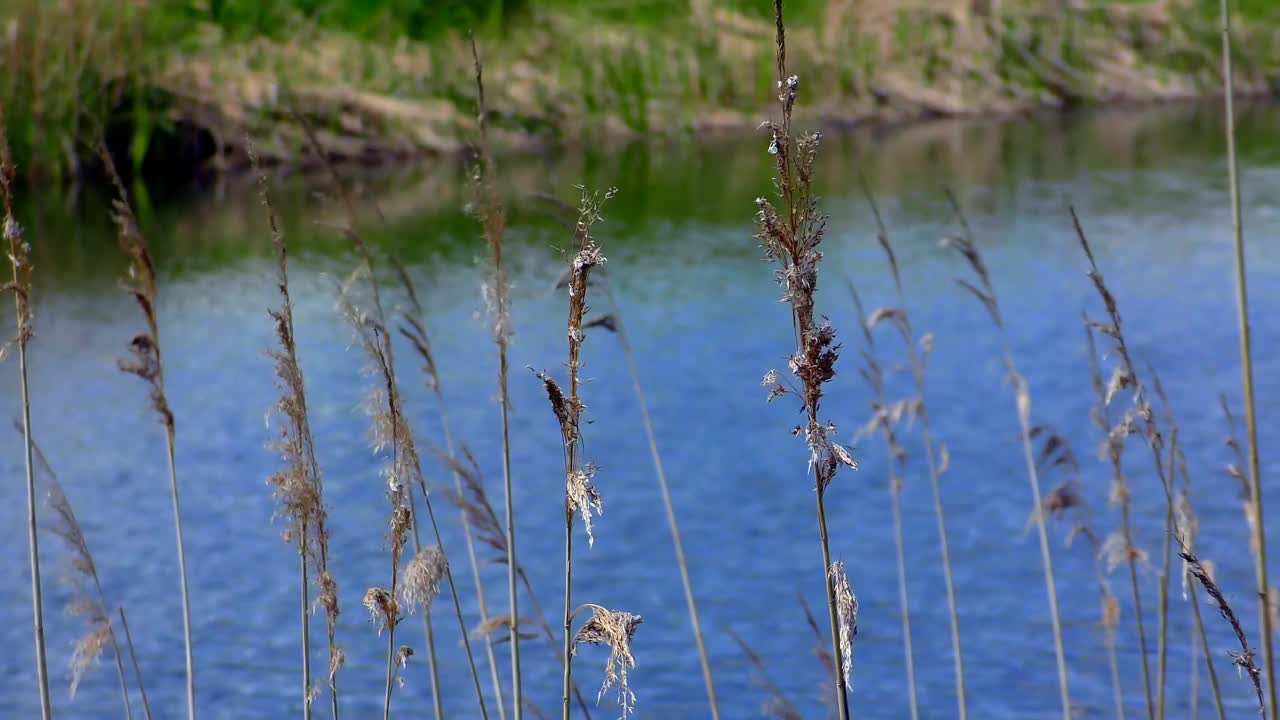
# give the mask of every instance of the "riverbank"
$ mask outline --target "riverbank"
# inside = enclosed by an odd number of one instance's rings
[[[162,177],[243,167],[245,136],[270,163],[312,165],[301,126],[310,123],[333,160],[374,163],[459,152],[474,136],[473,69],[463,25],[477,26],[495,144],[506,151],[624,141],[647,137],[736,135],[755,127],[766,110],[774,74],[774,31],[762,8],[739,0],[658,0],[635,3],[497,3],[481,13],[418,32],[392,9],[374,25],[338,21],[297,8],[315,3],[274,2],[250,20],[213,11],[221,2],[198,3],[182,14],[140,2],[19,0],[8,19],[0,54],[11,71],[0,79],[0,93],[24,168],[70,177],[84,172],[88,140],[102,127],[114,154],[148,175]],[[1191,99],[1221,93],[1214,0],[1076,1],[1053,0],[857,2],[851,0],[794,0],[788,30],[789,66],[814,93],[806,122],[827,127],[903,122],[927,117],[1011,114],[1046,108]],[[1264,2],[1242,2],[1237,32],[1237,92],[1262,96],[1280,90],[1280,16]]]

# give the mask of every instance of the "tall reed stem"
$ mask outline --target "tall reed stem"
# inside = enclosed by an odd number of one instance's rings
[[[304,720],[311,720],[311,674],[310,617],[311,605],[310,601],[307,556],[307,530],[304,525],[299,527],[300,608],[302,659],[302,695]]]
[[[917,348],[915,335],[911,325],[898,263],[883,219],[870,190],[863,186],[876,223],[878,240],[886,254],[890,265],[904,325],[904,340],[918,401],[917,415],[921,426],[921,435],[926,457],[939,540],[949,617],[957,703],[957,720],[967,720],[967,694],[965,688],[963,655],[961,645],[958,605],[955,590],[953,570],[940,483],[941,474],[925,394],[925,379],[926,365]]]
[[[1240,181],[1235,135],[1233,68],[1231,54],[1231,20],[1228,0],[1221,0],[1222,45],[1223,71],[1225,83],[1224,101],[1234,248],[1238,327],[1241,358],[1241,371],[1245,408],[1245,419],[1248,447],[1248,467],[1251,498],[1256,519],[1252,529],[1256,548],[1255,561],[1264,665],[1270,718],[1280,717],[1278,702],[1271,615],[1269,611],[1269,589],[1264,518],[1259,464],[1250,326],[1248,308],[1247,277],[1240,190]]]
[[[27,352],[27,346],[31,333],[31,314],[30,310],[31,274],[29,245],[23,240],[21,228],[13,214],[12,203],[12,186],[15,173],[5,132],[5,115],[0,107],[0,189],[5,211],[2,229],[12,267],[13,281],[3,288],[14,293],[17,334],[15,341],[18,351],[27,505],[27,524],[34,639],[36,654],[37,683],[43,720],[50,720],[52,713],[48,681],[38,534],[37,504],[35,488],[31,431]]]
[[[135,649],[124,608],[120,607],[118,612],[124,632],[136,681],[143,704],[144,716],[147,720],[152,719],[148,698],[139,665]]]
[[[194,720],[196,716],[195,701],[194,667],[189,598],[180,503],[175,459],[176,449],[175,429],[172,420],[166,426],[167,453],[173,514],[175,519],[175,536],[180,573],[183,625],[185,644],[185,660],[187,672],[187,702],[188,720]]]
[[[1017,369],[994,289],[988,271],[974,240],[972,231],[955,195],[948,189],[946,195],[964,231],[963,237],[949,237],[942,241],[962,254],[978,278],[979,286],[964,280],[957,280],[961,287],[972,294],[985,306],[1000,334],[1003,362],[1014,390],[1015,407],[1020,429],[1020,437],[1029,485],[1031,490],[1042,564],[1053,634],[1061,705],[1064,720],[1071,720],[1071,703],[1068,676],[1052,558],[1045,520],[1045,513],[1039,510],[1043,507],[1039,474],[1032,443],[1030,416],[1031,400],[1026,381]]]
[[[496,189],[496,165],[488,148],[487,117],[482,65],[473,35],[470,40],[473,57],[477,95],[477,121],[480,133],[480,154],[475,185],[480,200],[478,213],[490,249],[493,275],[489,295],[494,317],[494,335],[499,357],[498,381],[501,418],[503,478],[506,525],[508,610],[510,619],[509,635],[512,682],[512,708],[514,720],[521,720],[524,706],[521,669],[520,640],[518,628],[519,606],[516,571],[516,541],[509,424],[508,349],[510,334],[509,288],[503,262],[503,239],[506,223],[506,214]]]
[[[1218,679],[1212,659],[1212,655],[1207,634],[1200,610],[1198,598],[1198,590],[1192,586],[1188,594],[1198,633],[1201,649],[1206,658],[1206,666],[1213,696],[1218,720],[1226,720],[1226,714]]]
[[[634,353],[622,319],[620,309],[610,283],[606,278],[602,285],[609,303],[611,315],[614,321],[613,329],[623,350],[631,376],[661,494],[669,529],[671,535],[696,646],[698,652],[712,720],[719,720],[720,715],[709,658],[700,622],[687,561],[664,467],[661,457]]]

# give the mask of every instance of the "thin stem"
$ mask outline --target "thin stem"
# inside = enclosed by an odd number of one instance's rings
[[[311,670],[309,577],[307,562],[307,529],[304,525],[299,527],[300,593],[300,610],[302,639],[303,701],[303,720],[311,720]]]
[[[1147,659],[1148,654],[1144,624],[1144,619],[1137,565],[1137,559],[1132,551],[1133,541],[1130,507],[1127,496],[1121,506],[1122,522],[1122,531],[1125,535],[1127,563],[1129,570],[1130,583],[1135,609],[1135,619],[1137,628],[1143,681],[1144,685],[1148,720],[1154,719],[1154,706],[1151,688],[1149,665]],[[1120,472],[1117,464],[1114,472]]]
[[[607,280],[603,285],[615,323],[615,331],[628,365],[647,438],[656,476],[658,481],[679,570],[709,702],[712,720],[720,720],[719,708],[714,686],[709,658],[698,614],[690,575],[672,499],[641,381],[634,353],[624,327],[619,307],[610,284]]]
[[[441,689],[438,671],[438,658],[434,638],[434,632],[430,617],[432,607],[428,605],[423,608],[424,640],[427,650],[434,716],[436,720],[442,720],[443,716]],[[413,513],[411,525],[415,557],[422,549],[416,511]],[[410,489],[410,503],[413,504],[412,493]]]
[[[1159,614],[1159,630],[1157,654],[1157,719],[1163,720],[1165,716],[1166,684],[1168,644],[1168,609],[1170,552],[1168,539],[1172,530],[1172,511],[1167,513],[1165,541],[1161,544],[1164,546],[1164,570],[1158,581],[1160,597]]]
[[[166,426],[167,451],[170,477],[172,506],[175,523],[175,532],[180,578],[183,624],[185,644],[186,679],[188,720],[196,720],[195,698],[194,667],[189,596],[182,525],[176,468],[175,454],[176,450],[175,429],[170,421]]]
[[[537,618],[550,645],[555,651],[558,661],[563,665],[565,657],[560,646],[556,641],[554,632],[546,618],[545,614],[537,600],[528,577],[522,568],[518,568],[517,572],[528,597],[531,609]],[[572,687],[578,706],[586,720],[590,720],[591,716],[588,705],[575,681]]]
[[[127,647],[128,647],[137,685],[140,693],[143,704],[144,715],[147,720],[151,720],[151,714],[148,697],[145,688],[134,645],[124,609],[120,607],[118,612],[125,635]]]
[[[910,616],[902,526],[900,491],[896,484],[896,478],[891,475],[890,491],[895,537],[895,544],[898,574],[898,588],[904,646],[906,676],[907,674],[909,711],[912,720],[917,720],[919,716],[918,710]]]
[[[1116,634],[1114,628],[1107,628],[1107,636],[1105,644],[1107,650],[1109,667],[1113,691],[1113,697],[1117,720],[1125,720],[1124,702],[1116,644]]]
[[[388,631],[388,638],[384,703],[384,711],[383,720],[389,720],[392,691],[395,647],[394,642],[394,623],[392,623]]]
[[[509,612],[511,623],[509,631],[513,702],[512,712],[514,720],[521,720],[523,713],[523,698],[521,672],[520,643],[518,628],[519,599],[516,584],[516,542],[509,420],[508,362],[506,341],[502,338],[499,342],[499,398],[501,414],[506,543],[507,552]]]
[[[831,562],[824,499],[824,489],[819,487],[816,492],[816,509],[823,565],[828,570],[824,571],[835,672],[836,702],[840,720],[850,720],[847,689],[842,676],[843,658],[838,635],[838,618],[834,585],[830,575]]]
[[[1259,464],[1250,329],[1248,309],[1247,278],[1240,191],[1240,181],[1234,129],[1233,80],[1230,13],[1228,0],[1221,0],[1223,74],[1225,79],[1224,106],[1226,128],[1237,298],[1237,316],[1240,344],[1242,384],[1244,396],[1251,500],[1256,517],[1253,532],[1256,549],[1255,562],[1263,652],[1270,717],[1279,717],[1271,619],[1268,605],[1269,589],[1266,555],[1266,543]]]
[[[572,515],[566,506],[564,594],[564,616],[562,658],[562,720],[570,720],[570,700],[569,695],[572,682],[571,672],[572,652],[571,641],[572,619],[573,607],[571,603],[572,555]]]
[[[1190,710],[1189,714],[1190,720],[1198,720],[1199,706],[1199,666],[1198,662],[1199,646],[1194,623],[1194,610],[1192,616],[1193,623],[1188,634],[1189,644],[1189,702]]]
[[[1059,686],[1064,720],[1071,720],[1071,704],[1060,618],[1057,599],[1055,579],[1049,542],[1043,512],[1036,512],[1035,515],[1055,645]],[[1018,412],[1025,461],[1035,509],[1042,508],[1042,503],[1039,478],[1031,442],[1029,418],[1029,399],[1023,402],[1020,396]],[[1027,393],[1024,380],[1018,377],[1017,381],[1020,395]],[[1012,357],[1006,347],[1005,356],[1008,366],[1013,369]]]
[[[41,579],[38,543],[36,499],[34,475],[26,346],[27,321],[23,309],[26,299],[18,297],[18,347],[24,444],[25,473],[27,496],[27,521],[33,616],[33,630],[35,642],[38,686],[43,720],[51,720],[52,712],[48,681]],[[15,284],[18,281],[18,268],[14,267]],[[5,221],[13,222],[11,216]]]
[[[1206,667],[1209,678],[1216,709],[1218,720],[1226,720],[1226,713],[1212,656],[1207,635],[1200,611],[1198,597],[1198,588],[1191,587],[1189,594],[1190,602],[1206,663]]]
[[[128,720],[133,720],[132,706],[129,693],[122,658],[122,654],[115,633],[114,628],[109,628],[110,639],[115,659],[115,663],[123,702],[126,712],[126,716]],[[103,614],[106,615],[106,608],[102,607]],[[112,624],[109,618],[107,622],[109,626]]]

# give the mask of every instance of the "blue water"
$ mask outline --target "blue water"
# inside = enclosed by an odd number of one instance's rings
[[[1106,504],[1109,467],[1098,459],[1080,311],[1099,312],[1065,208],[1076,204],[1124,315],[1133,351],[1159,368],[1179,419],[1201,522],[1200,547],[1257,644],[1253,569],[1235,484],[1221,470],[1230,459],[1217,393],[1241,407],[1222,127],[1210,107],[919,127],[893,136],[862,134],[832,142],[821,166],[829,225],[819,302],[846,345],[823,409],[848,441],[869,415],[869,396],[857,373],[862,342],[843,281],[853,280],[871,308],[895,302],[858,179],[863,174],[876,193],[896,245],[915,326],[935,336],[926,392],[934,427],[951,454],[943,489],[956,576],[971,718],[1059,717],[1053,643],[1035,534],[1023,532],[1032,505],[996,335],[979,305],[950,282],[965,269],[936,240],[956,230],[940,187],[953,186],[970,215],[1003,305],[1013,351],[1032,391],[1034,421],[1053,423],[1074,443],[1089,522],[1101,536],[1115,529],[1119,514]],[[752,199],[770,189],[764,141],[706,148],[675,144],[589,157],[522,161],[509,168],[515,336],[511,352],[512,442],[521,558],[555,626],[562,574],[562,473],[558,431],[540,384],[525,366],[564,373],[565,299],[552,290],[569,236],[537,212],[529,191],[551,190],[572,201],[574,182],[621,188],[598,233],[634,348],[679,516],[725,718],[761,717],[765,694],[729,629],[745,638],[804,717],[824,717],[823,674],[798,598],[803,596],[826,624],[807,450],[789,432],[800,416],[788,397],[766,406],[761,374],[787,362],[792,325],[752,234]],[[266,310],[276,303],[264,216],[250,189],[233,185],[147,198],[141,214],[161,271],[160,326],[178,439],[201,717],[270,720],[300,711],[296,556],[281,536],[266,478],[279,466],[263,416],[276,398],[267,351],[274,341]],[[30,348],[34,430],[77,510],[110,602],[127,608],[155,717],[178,717],[184,702],[182,638],[163,438],[138,380],[115,369],[141,319],[116,282],[124,270],[94,199],[40,198],[23,209],[37,252],[36,333]],[[341,592],[342,702],[346,717],[372,717],[381,710],[384,647],[359,604],[366,587],[387,584],[386,499],[359,404],[370,381],[333,304],[333,282],[354,264],[342,241],[322,224],[337,205],[314,200],[305,181],[282,179],[276,188],[295,251],[291,270],[300,348],[332,526],[331,555]],[[642,614],[632,678],[640,718],[694,718],[708,715],[674,556],[625,359],[614,337],[595,331],[585,345],[586,444],[605,503],[592,548],[576,543],[574,598]],[[485,249],[477,227],[462,214],[455,167],[360,181],[389,219],[364,221],[376,247],[404,255],[424,300],[455,436],[476,452],[496,504],[502,496],[495,354],[479,299]],[[906,718],[906,689],[884,444],[869,436],[854,447],[863,469],[841,474],[827,493],[834,557],[845,560],[860,606],[852,704],[858,718]],[[1277,110],[1246,113],[1241,132],[1263,470],[1268,508],[1278,508],[1280,377],[1280,275]],[[921,716],[955,717],[951,652],[935,522],[918,429],[901,430],[909,455],[902,501]],[[0,432],[0,609],[0,716],[37,716],[19,437]],[[1093,560],[1083,542],[1065,547],[1068,522],[1051,525],[1073,699],[1080,717],[1113,717]],[[62,546],[42,535],[48,644],[57,715],[90,718],[121,715],[113,661],[106,656],[70,697],[67,667],[80,622],[59,611],[69,597]],[[1127,451],[1140,544],[1152,553],[1142,579],[1152,653],[1164,502],[1139,437]],[[478,716],[447,593],[435,609],[446,715]],[[1168,716],[1190,716],[1190,610],[1176,591],[1171,598]],[[560,672],[552,649],[541,639],[523,646],[527,698],[549,716],[557,712]],[[1137,642],[1124,571],[1110,576],[1123,608],[1118,648],[1128,713],[1143,713]],[[1252,689],[1228,664],[1234,638],[1206,604],[1210,641],[1231,717],[1251,717]],[[400,717],[425,717],[431,708],[419,617],[403,623],[399,637],[419,649],[393,702]],[[399,372],[422,447],[443,443],[438,411],[405,346]],[[479,622],[456,513],[436,495],[469,624]],[[574,664],[585,694],[593,699],[607,652],[587,648]],[[504,571],[485,566],[490,608],[505,607]],[[904,358],[887,328],[877,335],[882,365],[896,369]],[[9,362],[0,415],[17,413],[16,364]],[[1204,672],[1198,673],[1200,716],[1212,715]],[[434,487],[452,484],[437,465],[427,466]],[[592,716],[617,716],[610,693]],[[888,387],[899,398],[910,382],[898,375]],[[323,633],[317,633],[315,669],[323,668]]]

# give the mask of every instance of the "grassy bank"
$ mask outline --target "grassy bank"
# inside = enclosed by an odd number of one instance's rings
[[[472,134],[474,99],[465,31],[474,29],[487,58],[494,143],[501,147],[572,144],[608,137],[734,132],[753,127],[770,99],[773,45],[769,3],[746,0],[650,0],[588,3],[571,0],[456,0],[427,4],[395,0],[169,0],[17,0],[0,10],[0,91],[20,167],[56,174],[78,173],[87,153],[83,142],[103,127],[115,154],[154,174],[243,163],[241,137],[251,135],[267,159],[294,162],[305,158],[302,121],[310,121],[335,157],[371,160],[456,150]],[[979,2],[804,0],[792,12],[790,53],[806,71],[805,81],[828,89],[811,118],[827,125],[928,116],[1015,112],[1038,107],[1195,97],[1220,92],[1214,3],[1209,0],[1014,0]],[[1237,91],[1261,93],[1280,85],[1280,12],[1265,0],[1240,1]]]

